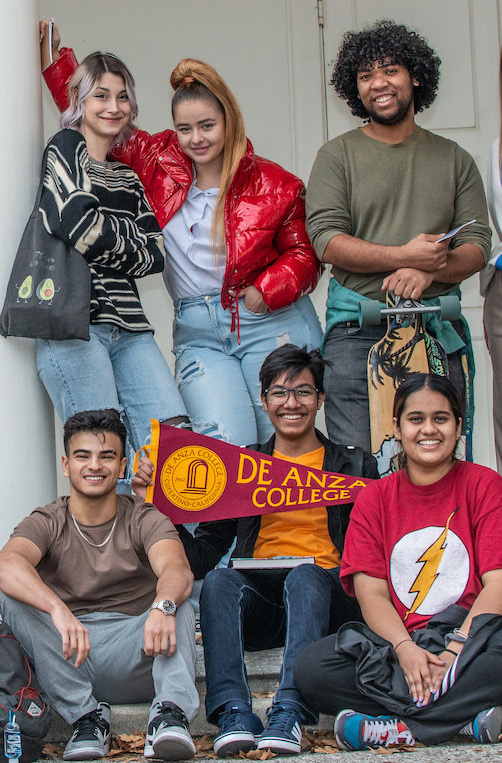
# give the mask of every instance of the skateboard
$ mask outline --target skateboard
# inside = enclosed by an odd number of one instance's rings
[[[443,376],[449,374],[446,353],[441,343],[424,329],[423,314],[437,313],[441,320],[456,321],[460,316],[460,301],[456,295],[440,296],[438,306],[427,306],[418,301],[395,296],[392,292],[387,292],[385,309],[381,309],[377,300],[365,300],[359,304],[359,322],[361,326],[380,324],[383,315],[387,316],[387,331],[383,338],[370,349],[367,364],[371,442],[371,450],[377,460],[379,472],[382,476],[394,471],[394,457],[399,450],[393,432],[392,413],[395,390],[414,372],[434,373]]]

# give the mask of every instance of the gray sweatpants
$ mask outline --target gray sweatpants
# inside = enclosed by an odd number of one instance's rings
[[[145,655],[143,648],[143,628],[148,612],[138,616],[131,616],[118,613],[91,613],[77,618],[88,629],[91,647],[88,658],[80,668],[74,668],[74,657],[67,662],[63,657],[61,636],[54,626],[50,615],[0,593],[0,613],[4,621],[10,626],[35,670],[37,677],[53,708],[70,726],[83,715],[94,710],[100,701],[118,704],[153,702],[149,722],[155,714],[156,702],[169,701],[179,706],[190,721],[196,716],[199,703],[198,693],[195,687],[195,659],[194,612],[189,602],[184,602],[179,608],[176,615],[177,648],[172,658],[162,655],[152,658]]]

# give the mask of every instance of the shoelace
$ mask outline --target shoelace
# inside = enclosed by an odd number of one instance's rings
[[[473,720],[467,724],[458,732],[460,735],[464,735],[469,736],[474,738],[473,724]]]
[[[290,730],[290,727],[293,723],[298,721],[298,713],[293,709],[281,707],[277,707],[272,710],[268,718],[267,729],[273,728],[279,730]]]
[[[158,715],[152,720],[151,727],[156,730],[161,723],[166,723],[169,725],[174,725],[188,728],[188,723],[186,717],[181,709],[168,702],[162,702],[159,704]]]
[[[380,745],[387,746],[401,742],[413,745],[415,740],[413,736],[409,730],[404,728],[399,729],[399,725],[397,719],[389,720],[377,720],[365,721],[363,732],[363,740],[366,742],[376,743]]]
[[[99,710],[95,710],[78,720],[75,725],[75,730],[79,735],[86,733],[97,736],[97,731],[98,729],[104,734],[108,733],[108,724],[101,716]]]
[[[218,723],[223,734],[229,726],[230,727],[234,728],[244,724],[241,723],[241,716],[243,716],[247,713],[238,707],[232,707],[221,714],[219,718]]]

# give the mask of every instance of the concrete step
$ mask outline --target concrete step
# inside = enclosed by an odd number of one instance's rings
[[[282,648],[256,652],[247,652],[245,658],[248,680],[251,692],[273,692],[277,686],[282,659]],[[136,730],[145,730],[147,725],[149,710],[149,704],[136,704],[134,705],[113,705],[112,710],[112,729],[117,734],[130,733]],[[196,649],[196,685],[198,689],[200,698],[200,706],[198,714],[191,724],[191,732],[195,736],[216,732],[216,727],[206,721],[204,705],[205,697],[205,676],[203,654],[203,647],[198,645]],[[47,740],[54,743],[66,742],[71,735],[72,729],[55,712]],[[271,703],[271,697],[253,697],[253,709],[264,722],[266,718],[266,711]],[[328,716],[323,716],[318,727],[332,730],[334,718]]]

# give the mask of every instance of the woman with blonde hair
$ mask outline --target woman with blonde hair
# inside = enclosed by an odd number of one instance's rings
[[[170,77],[175,92],[172,107],[174,129],[152,134],[137,129],[124,146],[113,148],[112,156],[130,165],[141,177],[163,233],[168,256],[164,279],[175,306],[173,337],[177,383],[195,429],[240,445],[267,440],[272,433],[270,422],[260,403],[259,369],[266,356],[279,345],[289,342],[312,349],[320,344],[321,331],[317,315],[307,294],[315,288],[321,268],[305,232],[304,191],[303,182],[275,163],[255,155],[251,143],[246,139],[242,115],[232,92],[212,67],[189,57],[180,62]],[[54,35],[53,64],[49,62],[48,49],[42,57],[45,78],[60,108],[65,108],[65,84],[77,65],[72,49],[59,48],[58,32]]]
[[[143,311],[134,279],[162,271],[164,265],[164,252],[161,232],[138,177],[130,167],[107,158],[112,146],[117,147],[134,133],[137,110],[133,78],[124,63],[111,54],[96,52],[86,57],[70,78],[67,91],[67,107],[61,118],[62,130],[49,140],[43,189],[40,204],[46,229],[53,235],[68,242],[82,254],[90,270],[91,282],[89,339],[37,340],[37,366],[39,375],[62,422],[74,414],[85,410],[114,408],[120,411],[127,429],[129,447],[136,451],[148,440],[151,417],[176,423],[179,417],[187,422],[186,410],[167,363],[153,337],[153,330]]]

